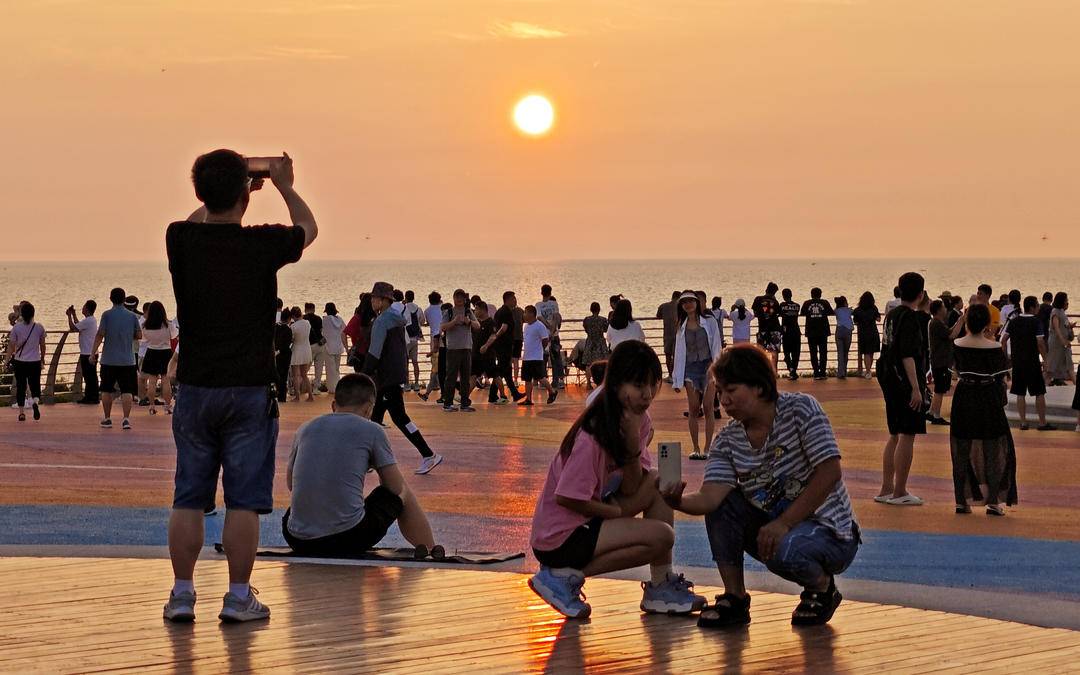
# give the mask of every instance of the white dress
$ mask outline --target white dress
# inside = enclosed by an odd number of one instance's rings
[[[292,365],[307,365],[313,363],[313,356],[310,341],[310,333],[311,327],[309,322],[305,319],[300,319],[293,322],[291,326],[293,337],[292,353],[290,363]]]

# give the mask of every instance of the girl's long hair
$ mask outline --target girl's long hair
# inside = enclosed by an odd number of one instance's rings
[[[568,431],[560,445],[560,454],[564,462],[570,456],[578,434],[582,432],[592,435],[600,446],[620,468],[628,462],[628,444],[623,432],[622,423],[624,408],[618,395],[623,383],[654,386],[662,379],[660,360],[652,348],[639,340],[629,340],[618,344],[608,359],[602,386],[603,390],[598,399],[581,414]]]
[[[688,315],[682,306],[682,300],[680,299],[677,305],[678,324],[681,326],[687,319]],[[704,308],[699,297],[695,294],[694,299],[696,303],[696,312],[699,323],[701,322]],[[684,294],[689,292],[692,293],[692,291],[684,291]]]
[[[168,321],[164,305],[159,301],[153,301],[150,305],[147,311],[144,327],[150,330],[157,330],[165,327]]]
[[[741,306],[733,306],[732,310],[732,314],[737,313],[740,321],[745,320],[747,312],[745,305]]]
[[[615,307],[609,324],[615,329],[620,330],[624,329],[634,320],[632,314],[632,306],[629,299],[623,298],[618,301]]]

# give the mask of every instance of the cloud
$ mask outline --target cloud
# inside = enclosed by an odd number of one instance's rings
[[[563,30],[522,21],[492,21],[483,33],[474,33],[452,32],[446,34],[456,39],[466,41],[517,40],[543,40],[558,39],[569,37],[570,33]]]

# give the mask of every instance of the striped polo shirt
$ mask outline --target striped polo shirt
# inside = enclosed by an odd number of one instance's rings
[[[762,449],[754,449],[741,422],[733,421],[717,434],[710,449],[703,481],[729,485],[739,488],[750,502],[774,518],[783,513],[802,492],[808,483],[814,467],[827,460],[841,456],[829,421],[817,400],[810,395],[799,393],[780,393],[776,405],[776,414],[772,428]],[[854,513],[843,480],[837,482],[811,519],[828,527],[841,539],[847,541],[853,538]]]

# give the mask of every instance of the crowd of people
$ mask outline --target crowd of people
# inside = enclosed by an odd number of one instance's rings
[[[658,308],[667,376],[627,298],[612,295],[606,317],[596,301],[582,324],[584,335],[565,358],[559,336],[564,321],[550,285],[542,286],[538,302],[520,308],[514,291],[505,291],[499,307],[457,288],[447,303],[434,291],[425,310],[415,304],[415,294],[381,281],[364,294],[347,322],[333,303],[287,307],[277,295],[277,270],[297,261],[319,233],[312,211],[293,188],[292,159],[273,161],[268,175],[288,208],[293,225],[241,226],[252,193],[264,185],[238,153],[222,149],[197,158],[191,175],[201,208],[167,228],[166,244],[178,316],[170,321],[160,300],[144,304],[117,287],[98,322],[94,300],[67,309],[68,330],[78,331],[84,397],[80,403],[103,405],[102,428],[111,428],[114,397],[120,394],[125,430],[136,402],[170,414],[178,458],[168,540],[175,581],[163,613],[170,622],[195,619],[194,567],[203,543],[203,514],[214,505],[220,471],[227,513],[222,537],[230,579],[218,618],[237,623],[271,616],[249,583],[259,538],[259,515],[271,512],[279,405],[330,394],[333,412],[309,420],[294,435],[285,482],[292,495],[281,528],[289,547],[307,555],[350,555],[375,547],[395,521],[420,558],[445,556],[419,503],[397,467],[383,423],[386,414],[422,457],[414,474],[425,475],[442,462],[406,411],[405,392],[436,401],[447,413],[474,413],[473,394],[486,391],[489,404],[531,406],[538,387],[554,405],[572,364],[584,370],[592,392],[554,455],[534,513],[530,543],[540,568],[528,585],[566,617],[581,618],[592,612],[581,591],[588,577],[648,564],[640,608],[647,613],[698,614],[701,627],[718,628],[749,623],[751,610],[742,567],[745,553],[803,589],[791,623],[808,626],[828,622],[842,600],[835,579],[853,563],[862,539],[842,474],[839,448],[827,416],[813,395],[779,391],[781,353],[788,379],[797,379],[804,334],[815,381],[828,378],[828,338],[837,344],[836,378],[847,379],[850,347],[857,344],[856,376],[877,379],[884,398],[889,436],[884,449],[882,487],[874,501],[899,507],[923,502],[907,490],[915,439],[930,424],[949,425],[957,514],[968,514],[977,501],[994,517],[1016,502],[1016,454],[1004,410],[1006,385],[1017,397],[1022,431],[1027,429],[1025,396],[1034,396],[1040,429],[1045,429],[1045,387],[1075,379],[1070,348],[1075,333],[1064,292],[1038,299],[1013,291],[994,302],[986,284],[966,304],[951,293],[931,301],[921,274],[904,273],[883,313],[869,291],[852,308],[842,295],[830,303],[816,287],[801,304],[771,281],[749,305],[684,289]],[[686,398],[693,459],[706,461],[701,488],[689,493],[683,481],[662,483],[650,451],[654,429],[649,411],[665,379]],[[46,333],[29,301],[18,304],[4,351],[14,366],[20,422],[28,400],[36,420]],[[673,565],[674,511],[701,517],[725,590],[710,604]],[[942,417],[942,399],[956,383],[950,421]],[[431,359],[431,377],[421,383],[419,359]],[[375,471],[380,484],[364,496],[365,476]],[[731,418],[717,433],[721,410]],[[340,376],[341,360],[356,372]],[[697,426],[705,418],[704,445]]]

